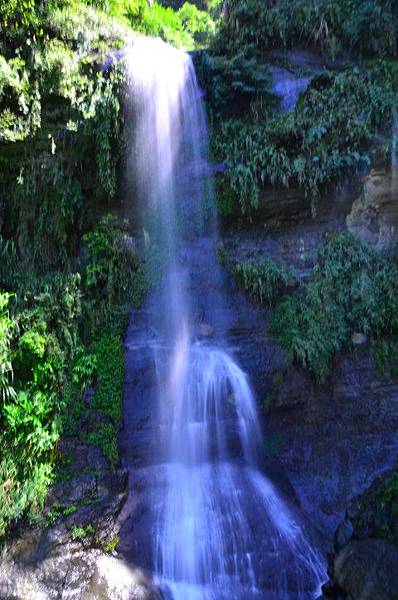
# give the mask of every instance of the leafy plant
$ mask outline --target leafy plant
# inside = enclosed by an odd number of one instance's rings
[[[295,278],[293,273],[286,268],[282,263],[278,264],[269,258],[264,258],[260,261],[256,262],[249,260],[236,263],[231,265],[231,269],[239,284],[258,302],[267,306],[272,306],[277,299],[286,289],[295,285]]]
[[[74,524],[71,529],[70,533],[70,537],[72,541],[82,541],[86,538],[94,533],[94,529],[92,525],[89,524],[83,527]]]
[[[77,353],[76,359],[72,369],[72,380],[73,384],[77,385],[82,392],[89,387],[92,383],[97,370],[97,356],[94,354],[85,354],[84,350],[82,347]]]
[[[88,253],[88,262],[86,268],[86,283],[92,294],[96,294],[109,305],[113,305],[116,301],[127,298],[132,288],[133,273],[137,271],[139,264],[133,241],[127,235],[127,228],[122,226],[114,216],[109,214],[100,221],[96,229],[84,236]]]
[[[1,401],[4,402],[14,397],[15,396],[15,392],[12,386],[13,370],[11,360],[10,344],[13,324],[7,311],[7,306],[10,298],[9,294],[4,293],[0,293],[0,393]]]
[[[398,71],[395,65],[384,63],[377,63],[365,73],[357,70],[335,74],[326,73],[313,81],[305,94],[299,101],[294,112],[269,114],[266,108],[252,116],[247,122],[236,120],[226,121],[214,139],[214,150],[216,158],[230,167],[219,177],[219,187],[234,198],[242,213],[249,214],[258,207],[260,189],[267,184],[286,187],[294,185],[303,189],[310,200],[314,202],[326,185],[342,177],[344,173],[360,171],[368,167],[371,160],[369,145],[379,131],[389,127],[395,113],[398,84]]]
[[[395,2],[380,0],[318,0],[314,2],[307,0],[266,0],[260,3],[255,0],[230,0],[220,31],[219,44],[224,51],[230,52],[248,45],[255,45],[263,50],[275,48],[289,48],[304,44],[316,47],[325,54],[336,55],[339,51],[347,49],[361,56],[376,56],[397,55],[397,31],[395,25],[398,15],[398,9]]]
[[[116,548],[119,543],[119,537],[116,533],[109,541],[107,541],[103,547],[103,551],[110,554],[110,553],[114,552]]]
[[[376,500],[381,506],[385,510],[390,514],[390,522],[386,532],[388,538],[398,542],[398,471],[394,470],[376,493]]]
[[[330,238],[319,248],[317,261],[311,280],[303,286],[297,295],[281,300],[277,306],[271,320],[271,330],[291,358],[312,371],[320,382],[324,381],[330,370],[333,356],[345,348],[349,348],[352,336],[357,332],[366,335],[374,348],[383,340],[387,341],[390,352],[385,357],[384,365],[389,365],[390,359],[397,355],[396,351],[398,340],[398,269],[391,260],[378,254],[375,249],[346,234],[340,234]]]
[[[93,345],[92,354],[95,358],[97,378],[95,391],[90,409],[108,417],[112,420],[102,423],[83,435],[83,439],[88,443],[98,445],[102,450],[112,469],[116,467],[118,459],[117,439],[121,414],[122,390],[124,378],[124,357],[120,338],[116,336],[103,337]]]

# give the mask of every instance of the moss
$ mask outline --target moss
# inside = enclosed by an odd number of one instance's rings
[[[264,399],[262,405],[263,410],[266,414],[269,413],[277,397],[279,389],[283,382],[283,377],[284,379],[283,373],[278,371],[272,375],[271,386],[270,390]]]
[[[103,550],[104,552],[109,554],[115,551],[116,548],[119,543],[120,540],[118,535],[116,534],[108,541],[103,545]]]
[[[94,528],[89,524],[83,527],[82,527],[75,525],[73,525],[70,531],[70,537],[72,541],[82,541],[90,536],[94,533]]]

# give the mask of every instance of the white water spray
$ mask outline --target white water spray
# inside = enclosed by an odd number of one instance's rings
[[[261,434],[254,399],[246,376],[225,348],[217,303],[216,224],[207,157],[207,136],[205,114],[190,57],[158,40],[141,38],[135,41],[128,57],[130,90],[129,98],[134,108],[136,122],[134,161],[138,175],[137,190],[144,208],[145,224],[153,244],[157,244],[167,258],[163,285],[152,305],[153,322],[157,328],[160,348],[156,354],[159,439],[156,460],[159,483],[150,499],[147,535],[153,539],[150,568],[158,579],[167,598],[178,600],[228,600],[313,598],[325,577],[324,562],[306,537],[297,511],[286,503],[258,467],[261,450]],[[201,327],[215,336],[211,344],[195,335]]]

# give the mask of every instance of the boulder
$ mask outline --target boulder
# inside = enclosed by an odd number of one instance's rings
[[[160,593],[142,570],[132,567],[117,557],[106,555],[98,550],[73,552],[66,545],[63,553],[55,557],[51,557],[41,562],[35,567],[24,564],[20,565],[13,561],[3,560],[0,566],[0,596],[2,600],[70,600],[157,600],[161,598]]]
[[[342,548],[350,542],[353,536],[354,530],[353,524],[350,520],[346,518],[341,523],[335,533],[334,538],[334,547],[336,551]]]
[[[334,576],[337,583],[342,590],[354,600],[397,600],[398,596],[398,546],[385,540],[377,539],[366,539],[358,541],[352,541],[339,552],[334,561]]]
[[[366,242],[374,245],[381,250],[392,250],[398,241],[398,205],[396,201],[398,188],[398,180],[395,171],[388,172],[373,169],[365,179],[363,191],[353,203],[351,211],[346,220],[348,230]]]

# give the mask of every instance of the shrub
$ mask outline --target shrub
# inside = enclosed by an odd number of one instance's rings
[[[113,215],[109,214],[101,220],[95,230],[84,235],[84,239],[87,248],[88,258],[86,269],[86,283],[91,295],[111,306],[118,302],[127,300],[133,292],[134,284],[136,280],[136,273],[140,266],[140,262],[136,253],[133,240],[128,235],[128,228],[117,220]]]
[[[219,134],[214,137],[214,150],[216,158],[229,166],[219,179],[219,186],[231,194],[243,213],[249,213],[258,206],[259,190],[265,184],[287,187],[294,185],[303,189],[313,202],[323,188],[346,173],[364,170],[369,166],[371,158],[368,147],[378,132],[389,129],[395,113],[398,73],[397,66],[379,62],[365,73],[358,70],[336,74],[326,74],[315,79],[292,113],[270,115],[266,108],[245,121],[231,120],[222,124]]]
[[[271,330],[291,358],[312,371],[320,382],[324,381],[329,372],[333,355],[348,347],[354,333],[361,333],[368,337],[375,350],[382,340],[388,342],[388,352],[383,356],[384,366],[389,366],[390,360],[397,356],[398,332],[398,268],[389,258],[379,255],[375,249],[346,234],[331,237],[319,248],[318,257],[311,281],[303,286],[297,295],[283,300],[278,304],[272,317]]]
[[[390,539],[394,541],[398,541],[398,471],[395,469],[384,482],[380,489],[377,490],[375,494],[376,500],[384,511],[388,511],[390,517],[390,521],[383,533]]]
[[[380,0],[318,0],[314,2],[307,0],[266,0],[260,3],[256,0],[229,0],[220,32],[219,45],[226,51],[232,51],[247,45],[255,45],[263,51],[274,48],[288,48],[303,44],[317,47],[324,53],[335,55],[341,50],[348,50],[360,56],[386,56],[397,55],[397,29],[395,25],[398,17],[398,8],[395,2]]]
[[[14,396],[15,392],[12,386],[13,370],[11,360],[10,342],[11,340],[13,324],[10,318],[7,310],[7,306],[10,298],[9,294],[1,293],[0,291],[0,398],[2,402],[6,401]]]
[[[295,285],[295,278],[292,272],[287,269],[284,264],[280,263],[279,264],[268,258],[263,258],[260,262],[254,262],[249,260],[231,265],[231,269],[239,284],[258,302],[267,306],[273,305],[280,295],[288,288]]]
[[[114,332],[111,336],[104,335],[97,341],[92,346],[90,363],[95,365],[96,386],[90,408],[83,408],[81,402],[72,396],[71,399],[73,403],[71,417],[78,421],[85,413],[88,430],[81,432],[81,437],[84,442],[99,446],[112,469],[117,466],[118,458],[118,446],[117,442],[120,423],[122,404],[122,394],[124,378],[124,358],[121,340]],[[91,429],[91,415],[96,416],[93,422],[98,422],[98,415],[108,419]],[[69,426],[70,432],[74,435],[77,431]]]

